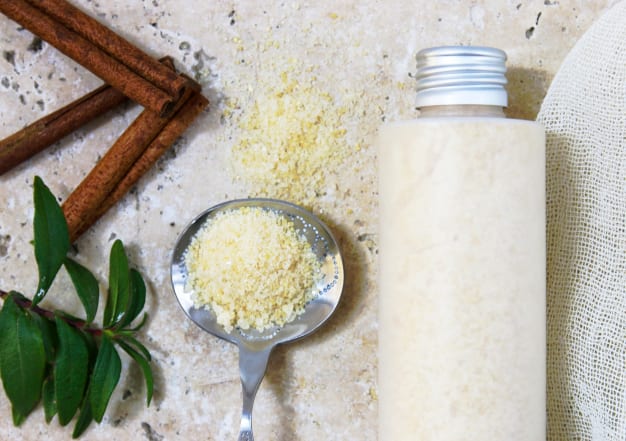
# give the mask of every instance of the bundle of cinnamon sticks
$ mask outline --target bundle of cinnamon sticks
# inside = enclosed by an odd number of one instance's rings
[[[143,106],[144,110],[119,138],[62,205],[67,220],[72,242],[76,239],[118,201],[177,139],[209,104],[202,94],[200,85],[187,76],[176,72],[171,57],[156,60],[99,22],[64,0],[0,0],[0,11],[104,80],[106,84],[79,99],[31,124],[0,142],[0,174],[6,172],[84,124],[120,104],[128,98]]]

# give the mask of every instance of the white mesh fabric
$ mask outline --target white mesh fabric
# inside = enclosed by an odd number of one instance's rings
[[[537,119],[545,125],[547,136],[547,220],[548,292],[547,307],[548,441],[598,440],[626,440],[626,0],[615,5],[596,22],[568,55],[550,87]]]

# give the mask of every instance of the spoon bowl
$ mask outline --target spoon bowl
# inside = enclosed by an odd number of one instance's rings
[[[307,336],[319,328],[334,312],[340,299],[344,282],[344,274],[342,257],[338,246],[331,232],[321,220],[311,213],[296,205],[281,200],[256,198],[229,201],[210,208],[199,215],[185,228],[179,237],[174,248],[171,269],[171,277],[174,292],[181,307],[187,316],[195,323],[210,334],[237,345],[239,349],[239,364],[243,393],[243,407],[239,441],[253,441],[252,422],[252,409],[255,395],[266,371],[269,355],[275,346]],[[196,234],[209,220],[221,212],[239,209],[244,207],[259,208],[272,211],[292,222],[295,230],[305,238],[320,263],[322,275],[316,283],[314,297],[305,307],[304,312],[291,321],[281,326],[273,326],[262,331],[251,329],[245,330],[235,328],[228,332],[218,323],[215,315],[210,308],[196,308],[193,299],[194,292],[187,282],[188,273],[185,261],[185,254]]]

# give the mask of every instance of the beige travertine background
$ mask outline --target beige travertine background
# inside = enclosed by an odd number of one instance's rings
[[[89,440],[234,440],[239,427],[240,395],[236,348],[209,336],[187,321],[171,293],[168,268],[172,245],[185,224],[199,212],[216,203],[260,193],[234,167],[230,151],[242,134],[241,126],[257,96],[266,95],[282,72],[294,77],[304,75],[344,109],[340,123],[346,129],[344,163],[333,168],[322,195],[306,199],[295,193],[292,199],[310,207],[327,221],[342,243],[348,275],[343,301],[333,319],[318,333],[308,339],[276,350],[257,398],[254,417],[257,440],[376,440],[376,311],[377,193],[375,133],[382,121],[414,117],[413,94],[414,54],[421,48],[443,44],[493,45],[508,51],[512,117],[534,118],[547,88],[565,55],[594,20],[615,1],[532,0],[437,1],[357,1],[213,2],[194,0],[157,0],[140,2],[75,0],[79,6],[154,55],[172,54],[179,68],[201,80],[213,105],[122,202],[77,242],[77,258],[106,280],[108,252],[114,238],[121,238],[128,248],[131,262],[145,275],[149,286],[148,312],[151,318],[142,336],[154,356],[156,391],[152,407],[145,408],[145,392],[139,371],[124,358],[124,374],[102,425],[92,425],[83,438]],[[64,199],[140,110],[131,105],[115,110],[0,178],[0,288],[32,292],[36,285],[35,266],[32,250],[32,177],[39,174],[57,196]],[[100,80],[48,45],[31,45],[34,36],[0,15],[0,138],[100,85]],[[61,428],[55,420],[46,426],[41,408],[32,414],[22,428],[13,428],[7,399],[0,395],[0,440],[71,439],[71,427]],[[45,304],[51,308],[62,306],[80,314],[80,305],[63,292],[70,282],[61,276]]]

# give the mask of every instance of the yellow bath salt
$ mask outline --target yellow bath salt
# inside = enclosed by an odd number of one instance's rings
[[[240,136],[232,150],[234,170],[238,177],[250,183],[252,195],[286,199],[308,204],[328,190],[328,177],[339,170],[351,151],[346,138],[347,129],[344,125],[348,108],[337,104],[334,97],[315,86],[315,81],[298,80],[286,72],[282,72],[271,85],[266,85],[267,91],[258,95],[240,123]]]
[[[189,277],[188,283],[193,292],[194,306],[209,308],[216,314],[217,322],[230,332],[235,326],[245,330],[252,328],[261,331],[274,325],[281,326],[292,320],[303,311],[305,306],[315,295],[314,286],[321,273],[320,264],[305,237],[298,233],[290,220],[273,211],[255,207],[244,207],[218,213],[199,230],[188,249],[185,259]]]

